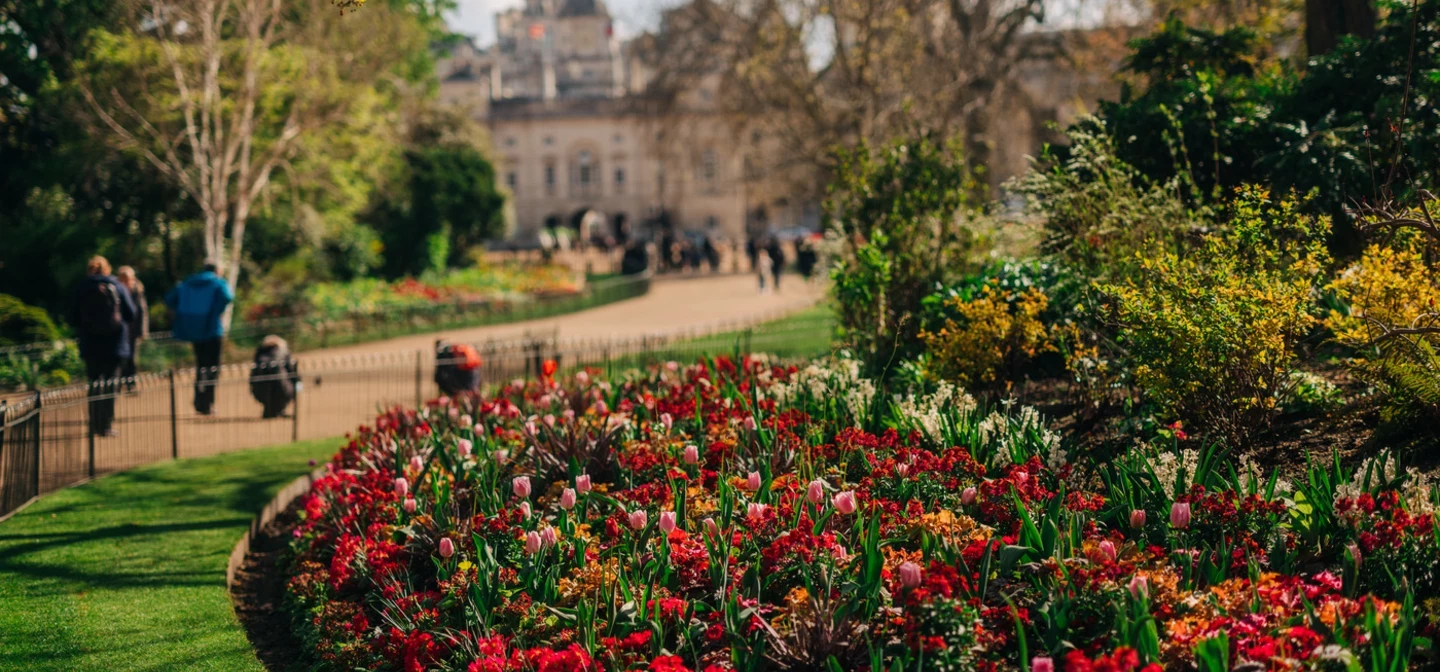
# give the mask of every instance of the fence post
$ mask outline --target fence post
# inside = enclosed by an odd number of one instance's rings
[[[300,398],[303,393],[303,380],[296,384],[295,395],[293,400],[292,417],[292,443],[297,442],[298,437]]]
[[[172,435],[172,459],[178,459],[179,448],[178,435],[178,414],[176,380],[176,372],[173,368],[168,371],[169,393],[169,403],[170,427]]]
[[[87,435],[88,477],[93,480],[96,474],[95,461],[95,419],[93,415],[95,411],[95,404],[87,394],[87,411],[86,415]],[[90,387],[89,394],[94,394],[98,381],[90,381]]]
[[[423,404],[422,362],[423,354],[422,350],[417,349],[415,353],[415,408],[420,409]]]
[[[40,492],[41,456],[42,414],[42,393],[36,389],[34,402],[35,414],[33,425],[33,440],[34,454],[32,479],[34,486],[34,495],[38,496]]]

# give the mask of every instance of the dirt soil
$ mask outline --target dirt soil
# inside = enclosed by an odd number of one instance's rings
[[[265,527],[251,542],[250,551],[237,571],[231,594],[237,616],[245,629],[257,657],[266,668],[272,672],[300,669],[304,651],[294,637],[290,620],[282,608],[286,581],[281,563],[304,498],[297,498],[286,511]]]

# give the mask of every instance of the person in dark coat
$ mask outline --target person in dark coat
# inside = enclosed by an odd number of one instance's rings
[[[786,259],[780,242],[778,238],[771,237],[767,247],[767,251],[771,260],[771,270],[773,281],[773,291],[778,294],[780,290],[780,279],[786,263]]]
[[[452,344],[442,339],[435,342],[436,362],[434,380],[442,394],[453,397],[458,396],[465,392],[475,392],[479,390],[481,361],[478,354],[472,346],[461,344]]]
[[[113,428],[115,400],[122,363],[131,355],[130,325],[136,318],[137,311],[129,291],[111,275],[111,266],[105,258],[97,255],[87,262],[87,274],[74,288],[72,304],[72,321],[78,333],[79,348],[89,382],[89,430],[93,435],[117,436],[118,432]]]
[[[130,354],[122,363],[120,374],[127,389],[134,391],[136,387],[135,377],[137,373],[138,350],[140,343],[149,337],[148,306],[144,285],[139,281],[134,268],[127,265],[116,270],[116,278],[129,292],[137,310],[135,318],[128,325],[128,336],[130,344]]]
[[[301,387],[297,364],[292,358],[285,339],[275,335],[267,335],[256,349],[250,377],[250,388],[252,395],[263,407],[262,418],[267,419],[281,417]]]

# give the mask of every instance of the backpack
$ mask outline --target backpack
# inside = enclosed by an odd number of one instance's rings
[[[458,369],[469,371],[481,367],[481,359],[477,351],[470,345],[460,344],[451,347],[450,352],[451,357],[462,360],[456,363]]]
[[[87,336],[112,336],[121,331],[124,325],[120,309],[120,299],[113,284],[106,282],[94,282],[82,293],[79,314],[81,331]]]

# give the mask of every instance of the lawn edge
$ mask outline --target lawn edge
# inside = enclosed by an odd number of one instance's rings
[[[233,590],[235,575],[249,553],[252,540],[267,525],[287,509],[294,500],[310,490],[314,482],[324,474],[326,470],[323,466],[297,478],[279,490],[273,498],[255,516],[247,529],[233,547],[226,566],[225,585],[227,593]]]

